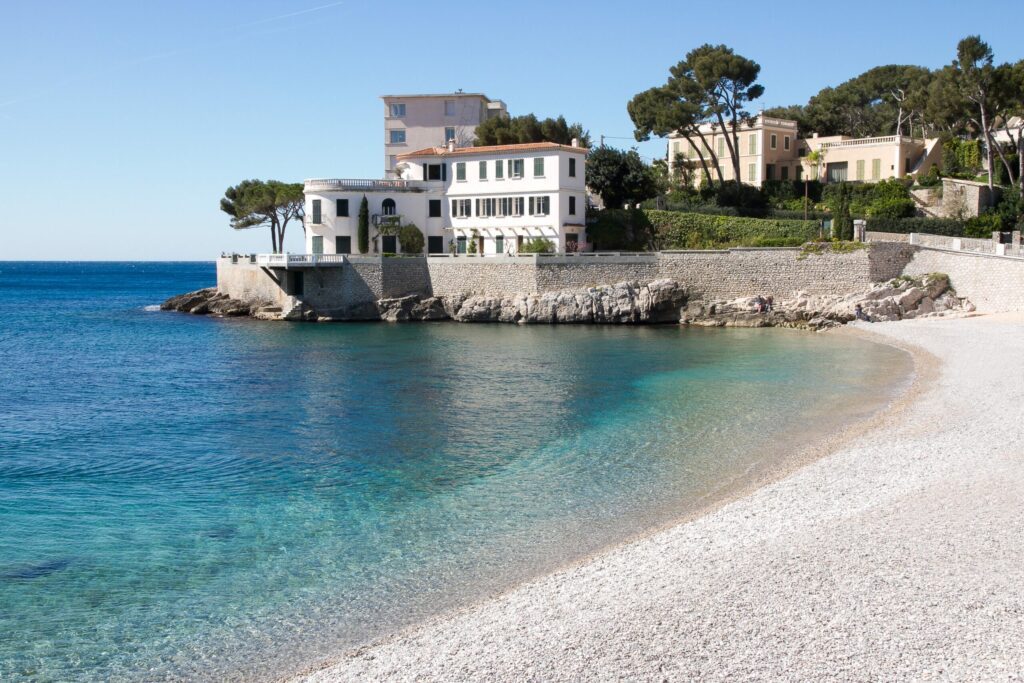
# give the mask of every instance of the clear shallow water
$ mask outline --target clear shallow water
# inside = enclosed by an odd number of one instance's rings
[[[0,680],[251,679],[287,674],[350,645],[560,565],[692,509],[745,473],[790,450],[794,440],[868,413],[888,395],[887,382],[908,372],[909,360],[898,351],[852,339],[775,330],[688,330],[671,327],[525,327],[446,324],[269,324],[144,310],[168,296],[213,283],[213,264],[66,264],[0,263],[0,353]]]

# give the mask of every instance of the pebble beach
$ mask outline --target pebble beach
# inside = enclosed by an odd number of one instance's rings
[[[916,381],[903,398],[854,434],[822,448],[823,456],[697,517],[623,545],[461,611],[438,618],[346,654],[296,679],[319,683],[356,680],[445,681],[653,680],[1021,680],[1024,671],[1024,314],[1005,314],[951,319],[927,319],[855,326],[831,334],[866,334],[914,353]]]

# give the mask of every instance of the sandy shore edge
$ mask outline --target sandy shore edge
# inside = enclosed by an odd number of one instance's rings
[[[887,429],[901,420],[923,393],[933,386],[942,364],[939,358],[918,344],[875,332],[865,324],[834,329],[823,334],[858,337],[870,342],[892,346],[909,354],[913,365],[910,376],[897,385],[896,394],[866,418],[848,423],[836,433],[822,437],[790,456],[770,462],[707,496],[706,502],[699,503],[690,512],[614,544],[586,557],[577,558],[554,570],[511,586],[491,596],[411,625],[344,652],[330,660],[318,663],[286,680],[346,680],[346,676],[336,669],[352,659],[369,656],[376,650],[400,642],[421,631],[444,626],[517,592],[530,590],[532,586],[558,576],[582,570],[603,556],[628,550],[674,528],[679,527],[716,512],[770,484],[787,478],[805,467],[839,451],[853,440]]]

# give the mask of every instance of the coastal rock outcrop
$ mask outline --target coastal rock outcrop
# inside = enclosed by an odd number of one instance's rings
[[[450,318],[460,322],[505,322],[525,324],[546,324],[555,323],[642,324],[678,321],[680,309],[688,300],[688,291],[675,280],[663,279],[646,284],[635,282],[622,282],[608,286],[599,286],[577,291],[565,291],[505,296],[474,295],[447,299],[444,306]]]
[[[255,308],[252,304],[232,298],[219,292],[215,287],[202,289],[172,297],[160,304],[160,310],[171,310],[185,312],[197,315],[211,315],[221,317],[233,317],[250,315]]]
[[[876,322],[937,316],[971,312],[975,307],[965,299],[957,297],[946,275],[935,273],[915,278],[905,276],[874,285],[869,290],[842,296],[810,295],[800,292],[792,299],[774,302],[770,312],[758,312],[756,297],[692,303],[683,310],[681,323],[701,326],[762,327],[775,326],[823,329],[847,323],[856,319],[856,306],[860,305],[866,320]]]
[[[377,309],[381,320],[391,322],[445,320],[449,317],[445,309],[444,302],[439,298],[433,297],[424,298],[414,295],[395,298],[381,299],[376,302]]]

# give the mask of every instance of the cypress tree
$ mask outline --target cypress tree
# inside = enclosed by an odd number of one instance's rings
[[[367,253],[369,249],[369,221],[368,202],[365,194],[361,201],[358,215],[357,234],[358,250],[363,254]]]
[[[836,239],[848,241],[853,239],[853,224],[850,209],[850,188],[844,181],[839,188],[838,206],[834,220],[833,234]]]

